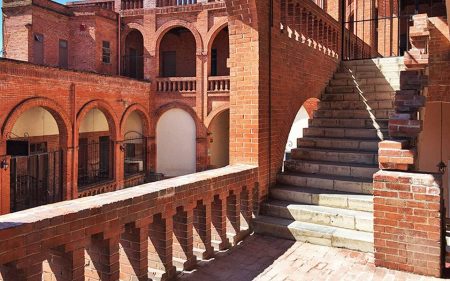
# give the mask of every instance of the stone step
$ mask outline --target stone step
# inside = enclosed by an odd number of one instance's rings
[[[315,205],[297,204],[286,201],[278,201],[272,200],[262,204],[261,209],[262,214],[267,216],[278,217],[286,219],[291,219],[298,221],[312,223],[322,225],[369,232],[373,232],[373,214],[370,212],[359,211]]]
[[[387,129],[388,125],[388,119],[381,119],[373,120],[368,118],[366,119],[328,119],[324,118],[316,119],[308,119],[309,127],[324,127],[347,128],[356,128],[379,129]]]
[[[324,93],[322,96],[322,101],[390,101],[394,99],[395,95],[395,91],[388,91],[384,92],[371,92],[357,93],[351,92],[353,93]]]
[[[350,93],[355,93],[376,92],[386,92],[395,91],[400,89],[400,85],[390,84],[392,85],[363,85],[355,86],[357,85],[345,86],[327,86],[325,90],[326,95],[327,94],[331,94]]]
[[[366,169],[365,171],[363,167],[351,166],[325,165],[317,165],[309,163],[304,163],[303,161],[299,164],[308,167],[301,172],[292,172],[293,168],[289,168],[286,172],[277,175],[277,182],[280,184],[299,187],[316,188],[338,191],[362,194],[373,194],[373,182],[372,178],[374,173],[379,170],[378,168]],[[311,171],[315,170],[317,173],[308,174],[307,171],[309,167]],[[318,174],[322,169],[323,173]],[[289,160],[285,162],[293,162]],[[348,170],[348,174],[344,172]]]
[[[391,64],[404,65],[404,57],[402,56],[398,56],[396,57],[377,58],[365,59],[344,61],[342,61],[342,65],[346,66],[357,65],[384,65]]]
[[[390,77],[370,77],[366,78],[356,77],[352,74],[345,75],[335,76],[333,80],[330,80],[329,86],[351,86],[374,85],[400,85],[400,77],[391,75]],[[340,74],[346,74],[345,72]]]
[[[348,151],[342,150],[322,149],[306,148],[297,148],[291,150],[291,159],[320,161],[333,162],[348,163],[357,164],[378,165],[378,154],[375,152],[355,151],[349,150]]]
[[[394,112],[393,110],[382,109],[380,110],[370,110],[372,111],[364,110],[316,110],[313,114],[314,118],[338,118],[342,119],[349,118],[363,119],[367,118],[376,119],[389,119],[390,114]]]
[[[323,189],[291,186],[278,185],[270,189],[270,198],[277,200],[293,202],[293,203],[314,205],[353,210],[358,211],[373,212],[373,196],[371,195],[351,193]]]
[[[356,138],[367,139],[380,140],[389,133],[386,129],[377,129],[355,128],[349,128],[341,127],[337,128],[331,127],[312,127],[308,128],[303,128],[303,137],[316,137],[339,138]]]
[[[335,149],[337,150],[342,149],[346,150],[367,151],[378,152],[378,146],[379,140],[358,139],[354,139],[344,138],[343,139],[337,138],[328,138],[308,137],[304,137],[297,140],[297,148],[322,148]]]
[[[373,233],[339,228],[330,226],[326,226],[284,219],[265,216],[258,216],[254,221],[255,232],[257,233],[269,235],[291,240],[332,247],[336,247],[372,253],[373,251]]]
[[[334,74],[333,79],[352,79],[354,80],[372,78],[393,79],[399,79],[400,75],[400,71],[396,70],[392,71],[386,71],[382,72],[378,70],[374,71],[366,72],[352,72],[347,69],[344,69],[339,71]]]
[[[321,101],[318,105],[318,109],[366,109],[370,110],[385,109],[394,109],[394,100],[387,100],[371,101],[359,100],[357,101]]]

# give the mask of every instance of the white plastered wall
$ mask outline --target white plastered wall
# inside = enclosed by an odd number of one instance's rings
[[[209,130],[211,134],[210,137],[213,140],[210,144],[210,152],[209,152],[211,156],[210,161],[210,165],[216,168],[223,167],[229,164],[229,119],[230,117],[228,109],[215,117],[212,121]]]
[[[184,175],[196,172],[196,127],[195,122],[191,116],[185,111],[181,109],[171,109],[163,114],[158,121],[156,132],[157,156],[157,172],[162,173],[167,177],[172,177]]]
[[[11,137],[18,137],[31,136],[29,137],[39,136],[58,135],[59,133],[58,126],[55,119],[48,111],[41,107],[34,107],[24,112],[17,120],[13,127]]]

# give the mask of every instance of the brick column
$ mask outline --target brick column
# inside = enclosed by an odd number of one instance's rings
[[[218,244],[218,250],[223,250],[229,248],[230,244],[227,238],[226,209],[227,211],[226,204],[226,199],[222,197],[222,198],[216,195],[211,205],[211,212],[212,230],[212,234],[211,236],[212,242]]]
[[[119,279],[120,266],[119,259],[119,234],[115,234],[110,237],[105,237],[104,234],[97,234],[92,236],[90,245],[86,250],[86,259],[85,278],[90,280],[113,281],[118,281]]]
[[[172,256],[173,236],[172,232],[173,222],[171,214],[167,214],[167,218],[163,218],[161,214],[153,216],[153,221],[149,227],[148,259],[149,272],[158,275],[162,272],[161,280],[169,280],[175,276],[176,270],[173,264]]]
[[[251,195],[251,191],[246,188],[241,191],[240,196],[240,221],[241,229],[245,229],[249,231],[251,227],[250,222],[252,218],[253,208],[253,199]]]
[[[11,158],[8,156],[4,156],[6,157],[0,158],[0,161],[5,161],[9,168],[7,169],[0,169],[0,215],[10,213],[10,180],[10,176]]]
[[[121,235],[120,244],[120,280],[134,280],[145,281],[149,280],[148,271],[148,224],[144,224],[138,227],[132,224],[125,226],[125,232]]]
[[[442,275],[443,261],[443,216],[442,191],[440,187],[440,175],[422,174],[388,171],[380,171],[374,175],[374,230],[375,264],[382,267],[438,277]]]
[[[42,281],[43,272],[42,269],[42,261],[38,260],[39,261],[31,260],[23,260],[20,264],[15,262],[5,265],[0,266],[0,270],[1,276],[3,281]]]
[[[85,259],[84,254],[85,248],[79,248],[72,251],[66,253],[60,250],[52,250],[50,251],[47,259],[47,263],[44,263],[43,271],[44,275],[43,280],[62,280],[81,281],[85,280],[84,271]]]
[[[207,259],[211,258],[214,254],[214,250],[211,244],[211,226],[212,222],[211,217],[211,203],[209,202],[203,203],[202,201],[198,201],[196,206],[193,211],[193,241],[194,253],[198,254],[198,258]]]
[[[117,184],[117,189],[122,189],[124,185],[124,163],[125,151],[122,151],[123,140],[122,139],[114,142],[113,154],[114,160],[113,168],[115,180]]]
[[[173,237],[174,241],[173,246],[173,252],[174,262],[180,265],[179,267],[185,270],[191,270],[195,267],[196,263],[196,257],[193,253],[193,208],[188,208],[187,210],[183,210],[183,207],[178,207],[176,213],[173,218]]]
[[[227,235],[232,246],[236,245],[242,238],[240,234],[240,203],[239,205],[240,199],[240,194],[234,194],[234,192],[230,192],[230,193],[226,200],[226,207],[227,207],[226,211],[227,225],[226,224],[227,231]]]

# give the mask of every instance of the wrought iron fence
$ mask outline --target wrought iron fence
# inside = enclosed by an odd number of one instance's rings
[[[85,141],[81,138],[78,151],[78,186],[82,189],[87,186],[109,181],[113,179],[113,164],[114,166],[113,142],[107,137],[100,137],[98,141]]]
[[[412,16],[421,13],[426,13],[430,16],[445,16],[446,12],[444,0],[409,0],[389,1],[379,1],[377,6],[373,0],[366,0],[354,1],[348,0],[343,2],[342,47],[342,59],[347,60],[364,59],[380,57],[403,56],[404,52],[410,49],[409,34],[409,28],[412,23]]]
[[[14,212],[43,205],[58,202],[63,200],[63,151],[55,151],[25,156],[15,157],[11,158],[10,173],[11,212]]]

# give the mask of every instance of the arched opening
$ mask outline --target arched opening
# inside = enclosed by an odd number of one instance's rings
[[[166,33],[163,37],[160,43],[160,77],[196,77],[196,43],[195,38],[191,31],[183,27],[175,27]]]
[[[212,76],[230,76],[230,70],[227,66],[227,61],[229,57],[229,33],[228,26],[226,26],[216,35],[211,46],[210,54],[209,75]]]
[[[288,139],[286,144],[285,153],[285,158],[289,160],[290,154],[292,149],[297,148],[297,140],[303,137],[303,129],[308,128],[309,124],[309,119],[312,118],[314,110],[318,109],[319,100],[316,98],[310,98],[304,102],[302,106],[297,113],[295,117],[289,133]]]
[[[7,132],[7,154],[11,156],[10,166],[10,200],[11,212],[18,211],[38,206],[57,202],[63,200],[63,156],[60,144],[64,140],[60,140],[60,131],[62,131],[53,115],[43,107],[34,107],[22,113],[13,125],[11,132]]]
[[[124,157],[124,168],[125,178],[132,177],[141,174],[141,175],[145,174],[146,168],[147,151],[146,146],[146,139],[144,135],[144,123],[141,116],[138,111],[133,111],[128,117],[125,122],[124,127],[124,139],[123,148],[125,156]]]
[[[138,79],[143,79],[144,75],[144,47],[143,36],[140,31],[134,29],[126,35],[125,44],[124,55],[122,58],[122,75]]]
[[[181,109],[175,108],[167,111],[161,116],[157,124],[156,133],[157,155],[157,172],[164,174],[165,177],[172,177],[184,175],[196,172],[196,125],[194,120],[189,113]]]
[[[214,117],[209,127],[209,135],[208,139],[209,149],[208,153],[209,155],[209,168],[218,168],[226,166],[229,164],[229,129],[230,111],[226,110]]]
[[[80,190],[88,188],[90,186],[111,180],[113,177],[114,157],[113,152],[113,143],[111,139],[111,134],[109,125],[105,114],[98,108],[92,108],[81,121],[79,129],[78,158],[78,186]]]

